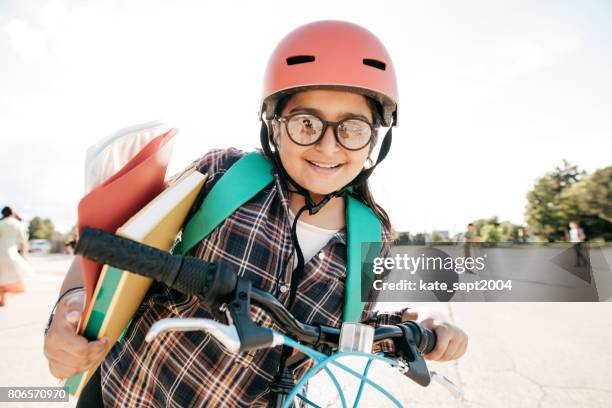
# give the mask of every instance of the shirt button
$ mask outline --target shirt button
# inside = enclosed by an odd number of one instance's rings
[[[289,289],[287,285],[281,285],[279,289],[281,293],[286,293]]]
[[[318,255],[318,257],[321,261],[322,260],[325,258],[325,254],[324,252],[320,252]]]

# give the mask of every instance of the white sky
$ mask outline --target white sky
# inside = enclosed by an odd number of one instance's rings
[[[264,66],[273,47],[287,32],[301,24],[320,19],[345,19],[365,26],[382,38],[394,60],[400,86],[400,127],[395,130],[392,152],[375,173],[375,193],[399,230],[461,230],[470,220],[494,215],[518,223],[523,222],[526,194],[537,177],[551,170],[565,158],[590,171],[612,164],[612,23],[612,3],[605,1],[480,1],[309,1],[305,2],[269,1],[22,1],[3,0],[0,9],[0,206],[8,204],[26,215],[49,217],[64,231],[75,223],[76,205],[83,192],[85,149],[118,128],[161,118],[180,128],[170,172],[176,171],[212,148],[233,146],[250,150],[258,145],[259,126],[257,115]]]

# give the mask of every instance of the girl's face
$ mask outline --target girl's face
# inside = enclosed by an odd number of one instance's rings
[[[357,151],[348,150],[338,143],[335,137],[333,127],[329,125],[320,141],[310,146],[301,146],[293,142],[289,137],[285,123],[281,123],[274,121],[274,125],[276,141],[282,163],[289,175],[298,183],[309,191],[315,201],[320,201],[322,195],[328,194],[341,188],[347,184],[358,175],[363,168],[370,151],[370,144]],[[324,120],[336,122],[349,117],[361,117],[372,123],[372,113],[366,99],[363,95],[344,91],[330,90],[311,90],[297,93],[293,95],[282,112],[281,118],[296,112],[305,113],[313,113]]]

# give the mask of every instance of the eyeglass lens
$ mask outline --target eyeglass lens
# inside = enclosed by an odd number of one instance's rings
[[[324,127],[323,121],[316,116],[309,114],[298,114],[289,118],[287,122],[287,130],[291,138],[297,143],[303,145],[309,145],[315,143],[321,135]],[[358,149],[364,147],[369,141],[371,136],[372,130],[368,123],[359,119],[347,119],[339,123],[337,127],[337,139],[343,146],[349,149]]]

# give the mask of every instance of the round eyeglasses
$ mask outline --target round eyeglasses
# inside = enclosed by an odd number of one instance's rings
[[[276,117],[275,119],[285,124],[288,135],[293,142],[301,146],[308,146],[316,144],[323,138],[328,126],[332,126],[336,140],[345,149],[354,151],[364,149],[370,142],[373,135],[377,128],[372,124],[366,120],[354,117],[350,117],[337,122],[326,121],[315,115],[310,113],[295,113],[284,117]]]

